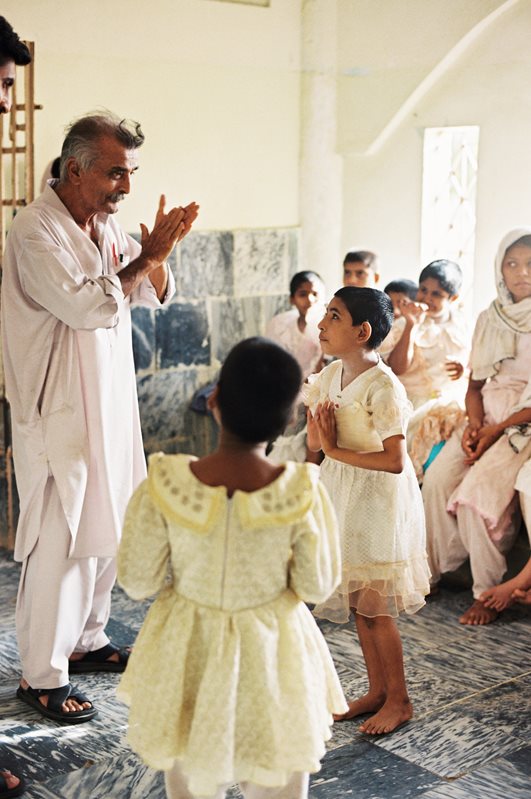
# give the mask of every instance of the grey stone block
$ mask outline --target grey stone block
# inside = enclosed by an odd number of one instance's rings
[[[234,243],[234,238],[232,232],[214,231],[192,233],[184,239],[180,247],[180,259],[176,277],[178,294],[184,297],[227,296],[233,294],[233,280],[232,263]]]
[[[155,322],[155,332],[157,361],[159,368],[163,369],[181,364],[187,365],[198,364],[210,364],[210,339],[205,302],[189,303],[177,301],[157,312]]]

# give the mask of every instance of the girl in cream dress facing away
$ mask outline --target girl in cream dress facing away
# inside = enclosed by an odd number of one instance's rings
[[[188,455],[151,456],[148,478],[137,490],[129,505],[119,557],[119,582],[134,599],[158,594],[145,620],[119,688],[119,696],[130,705],[128,742],[147,764],[165,771],[168,798],[224,797],[228,787],[237,782],[246,799],[306,799],[310,773],[318,771],[334,716],[347,708],[327,646],[305,602],[322,602],[333,592],[340,579],[339,539],[334,514],[316,465],[290,462],[276,466],[265,457],[266,442],[283,430],[301,386],[301,369],[291,355],[271,341],[254,337],[238,344],[227,357],[210,404],[221,429],[218,450],[200,460]]]

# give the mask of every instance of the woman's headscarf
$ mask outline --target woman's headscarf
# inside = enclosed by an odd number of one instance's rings
[[[485,313],[481,315],[475,333],[470,361],[473,379],[484,380],[496,375],[500,368],[500,364],[504,359],[516,357],[518,334],[531,333],[531,297],[515,303],[505,283],[502,272],[502,265],[505,254],[512,245],[524,236],[531,236],[531,228],[518,228],[509,232],[500,242],[495,261],[495,280],[497,296]]]

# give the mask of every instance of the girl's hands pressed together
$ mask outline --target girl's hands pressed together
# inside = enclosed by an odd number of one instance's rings
[[[314,420],[318,431],[321,444],[321,448],[326,455],[330,455],[337,447],[337,431],[335,415],[335,404],[329,400],[317,405],[314,416]]]
[[[321,450],[320,434],[316,420],[309,406],[306,413],[307,423],[307,445],[309,450],[313,452],[317,452]]]

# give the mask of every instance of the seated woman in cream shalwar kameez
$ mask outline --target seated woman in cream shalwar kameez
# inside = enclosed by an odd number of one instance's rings
[[[139,599],[159,592],[140,633],[117,694],[131,706],[128,739],[133,748],[150,766],[167,771],[166,786],[170,798],[223,797],[230,784],[239,782],[245,798],[305,799],[309,772],[318,771],[334,714],[347,708],[326,644],[304,602],[323,601],[340,580],[339,543],[335,517],[316,465],[289,463],[279,466],[265,459],[265,442],[284,427],[300,385],[301,371],[290,354],[266,339],[250,339],[236,346],[225,361],[211,405],[222,429],[218,451],[199,460],[187,455],[151,456],[148,478],[136,491],[128,508],[119,558],[119,582],[131,596]]]
[[[464,624],[485,624],[496,619],[497,609],[486,607],[480,597],[485,590],[500,583],[506,570],[505,553],[511,546],[517,531],[518,505],[515,483],[519,471],[531,453],[531,229],[517,229],[506,235],[500,244],[495,263],[497,299],[479,316],[474,333],[471,358],[471,377],[466,399],[468,423],[455,432],[438,457],[426,472],[422,491],[426,516],[428,552],[433,583],[438,583],[441,573],[456,570],[469,556],[472,573],[474,603],[459,620]]]

